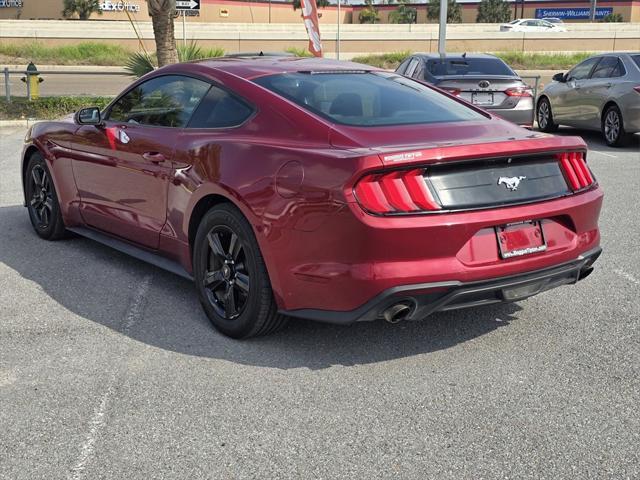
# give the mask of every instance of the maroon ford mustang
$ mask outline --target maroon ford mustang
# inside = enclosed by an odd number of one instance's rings
[[[53,241],[71,230],[193,279],[200,301],[214,326],[229,336],[247,337],[275,331],[291,316],[343,324],[381,318],[391,321],[423,318],[432,312],[518,300],[557,286],[571,284],[587,276],[600,252],[598,222],[603,194],[586,164],[586,144],[578,137],[557,137],[522,129],[435,88],[389,72],[354,63],[282,57],[237,57],[168,66],[141,78],[102,111],[88,107],[67,120],[34,124],[26,139],[22,170],[26,206],[37,235]]]

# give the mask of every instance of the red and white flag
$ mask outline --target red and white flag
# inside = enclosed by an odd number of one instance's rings
[[[309,51],[316,57],[323,57],[321,38],[320,35],[318,17],[318,13],[316,0],[301,0],[301,3],[304,23],[309,37]]]

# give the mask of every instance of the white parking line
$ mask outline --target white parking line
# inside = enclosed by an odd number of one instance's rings
[[[71,468],[69,478],[71,480],[79,480],[83,477],[86,466],[93,456],[95,452],[95,444],[102,430],[106,424],[105,416],[107,411],[108,404],[115,390],[119,374],[119,370],[115,368],[107,384],[107,388],[101,396],[101,400],[94,412],[89,423],[90,428],[81,447],[79,456],[75,465]],[[122,329],[122,333],[127,334],[136,322],[141,319],[144,311],[145,300],[151,281],[151,275],[147,275],[140,282],[127,311]]]
[[[590,153],[594,153],[606,156],[612,158],[619,158],[615,155],[611,154],[600,151],[594,150],[590,150]]]
[[[636,285],[640,285],[640,281],[636,277],[629,273],[619,268],[614,270],[615,271],[613,272],[622,277],[631,283],[632,283]]]

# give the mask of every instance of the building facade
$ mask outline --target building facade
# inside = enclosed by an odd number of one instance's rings
[[[190,12],[187,21],[214,23],[301,23],[301,10],[294,10],[290,2],[261,0],[256,1],[230,0],[200,0],[201,10]],[[512,18],[541,18],[545,16],[563,17],[565,21],[587,22],[590,0],[548,0],[544,1],[530,0],[508,0],[512,5]],[[63,0],[0,0],[0,19],[62,19]],[[140,21],[148,19],[147,5],[145,0],[101,0],[101,14],[93,14],[91,19],[112,20],[127,20],[129,15]],[[620,14],[625,22],[640,22],[640,0],[598,0],[599,15],[603,16],[608,13]],[[479,1],[474,0],[458,0],[462,7],[462,23],[475,23]],[[359,14],[364,5],[343,5],[340,14],[340,23],[358,23]],[[334,24],[338,22],[338,12],[335,6],[320,9],[320,23],[329,23]],[[376,5],[381,23],[389,23],[389,13],[398,7],[397,5]],[[416,3],[411,6],[417,9],[417,23],[435,23],[426,17],[426,3]]]

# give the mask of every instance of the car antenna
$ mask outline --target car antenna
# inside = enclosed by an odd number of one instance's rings
[[[463,58],[467,59],[466,58],[467,53],[465,51],[462,56],[462,58]]]

